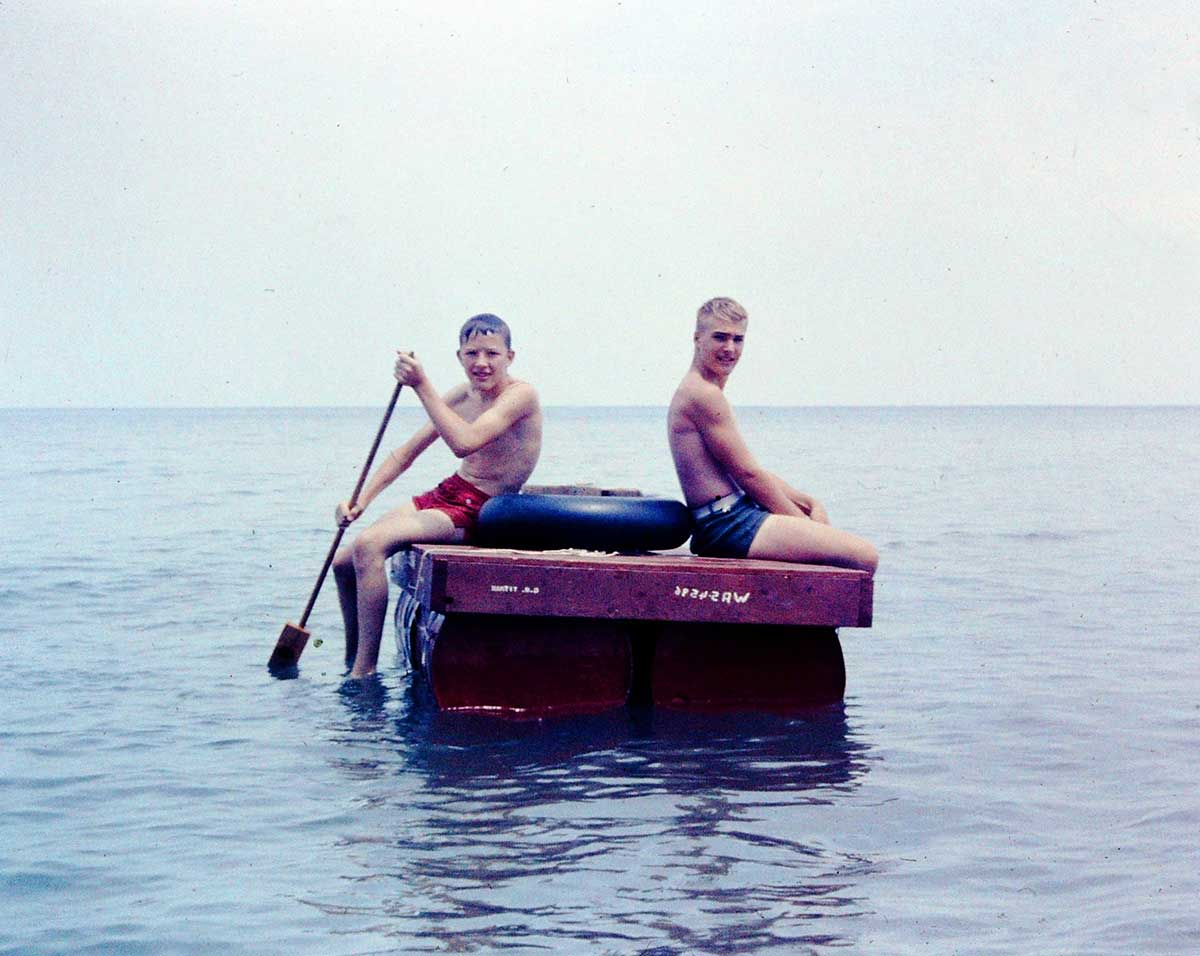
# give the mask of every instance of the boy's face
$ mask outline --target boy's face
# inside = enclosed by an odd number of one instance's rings
[[[495,332],[474,334],[460,346],[457,355],[469,381],[477,388],[483,391],[489,391],[507,382],[507,370],[514,357],[514,352],[506,345],[502,336]]]
[[[718,318],[708,318],[702,322],[694,335],[696,354],[700,367],[710,372],[724,377],[730,374],[739,360],[743,350],[747,322],[738,323]]]

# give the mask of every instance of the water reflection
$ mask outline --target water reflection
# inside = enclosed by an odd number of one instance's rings
[[[351,779],[374,781],[369,810],[387,814],[387,835],[369,831],[343,840],[352,881],[373,886],[372,905],[345,907],[330,901],[328,913],[366,921],[360,931],[396,938],[401,952],[567,951],[617,953],[761,953],[846,944],[848,921],[865,909],[854,884],[872,863],[805,838],[807,832],[826,832],[817,816],[854,789],[870,764],[869,747],[851,727],[842,706],[795,718],[762,714],[716,715],[623,711],[597,716],[520,724],[437,712],[423,697],[419,681],[412,690],[343,695],[351,718],[336,765]]]

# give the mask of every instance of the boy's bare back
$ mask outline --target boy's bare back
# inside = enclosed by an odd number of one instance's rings
[[[700,430],[724,417],[733,420],[732,410],[720,389],[702,378],[695,369],[690,369],[676,389],[668,411],[668,434],[669,446],[686,503],[691,507],[707,503],[732,493],[737,488],[726,470],[708,450]]]

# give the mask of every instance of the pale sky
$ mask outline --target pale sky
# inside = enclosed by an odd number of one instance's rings
[[[690,361],[694,310],[714,294],[737,297],[751,314],[746,353],[728,388],[735,403],[780,405],[1038,403],[1200,403],[1200,20],[1194,0],[1081,0],[758,3],[636,2],[345,3],[3,1],[0,15],[0,406],[382,405],[390,392],[393,350],[414,348],[440,388],[457,382],[456,329],[469,314],[492,310],[514,327],[515,373],[536,383],[546,404],[664,404]]]

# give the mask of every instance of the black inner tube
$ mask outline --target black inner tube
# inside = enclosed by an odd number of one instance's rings
[[[487,547],[504,547],[532,550],[578,549],[627,553],[668,550],[681,546],[691,536],[691,514],[682,502],[670,498],[585,495],[525,494],[501,494],[490,499],[480,511],[478,526],[478,543]]]

